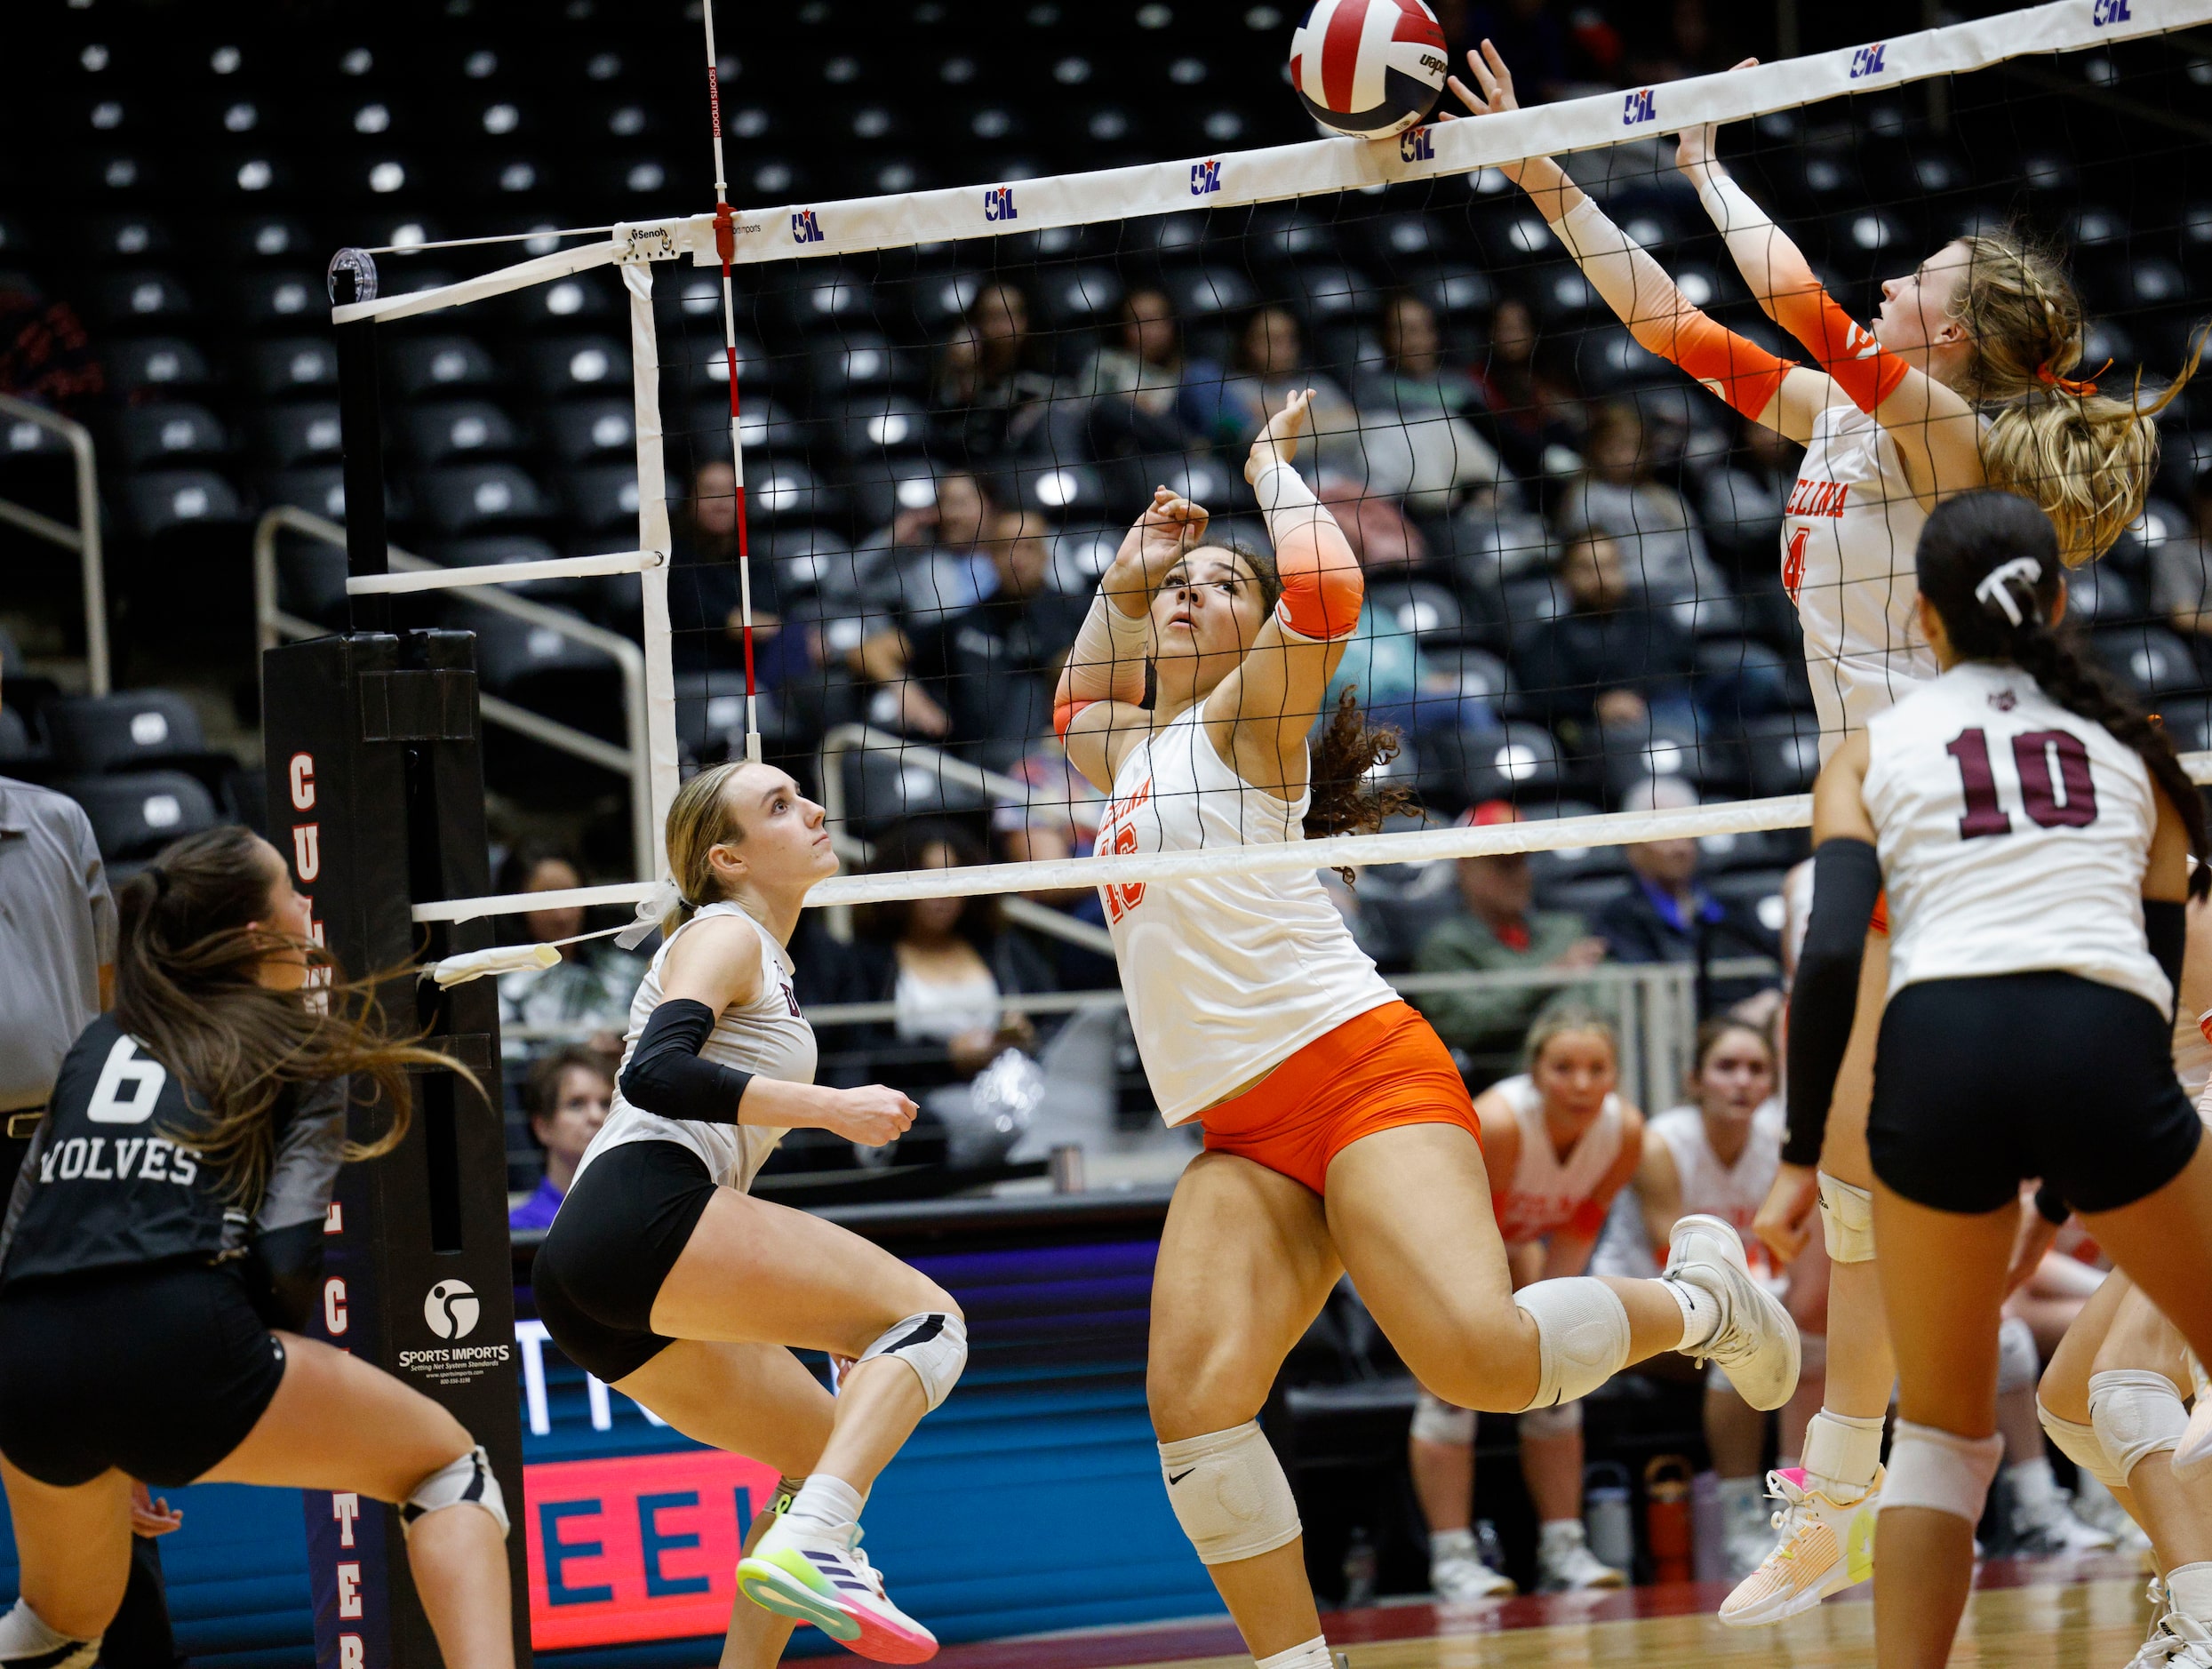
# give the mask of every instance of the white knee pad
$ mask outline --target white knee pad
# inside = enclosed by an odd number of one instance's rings
[[[1839,1263],[1863,1263],[1874,1258],[1872,1191],[1849,1184],[1823,1171],[1817,1173],[1819,1203],[1826,1250],[1832,1261]]]
[[[2125,1473],[2114,1464],[2095,1425],[2069,1422],[2056,1415],[2038,1399],[2038,1417],[2050,1442],[2084,1473],[2104,1484],[2109,1490],[2125,1486]]]
[[[1577,1399],[1552,1406],[1529,1409],[1519,1416],[1518,1429],[1521,1439],[1538,1441],[1568,1437],[1579,1433],[1583,1427],[1583,1403]]]
[[[1225,1564],[1255,1557],[1285,1545],[1301,1534],[1302,1527],[1289,1481],[1256,1420],[1225,1431],[1157,1445],[1172,1510],[1204,1565]]]
[[[1514,1304],[1534,1321],[1539,1336],[1539,1386],[1528,1408],[1545,1408],[1577,1399],[1596,1389],[1626,1363],[1630,1345],[1630,1323],[1625,1306],[1609,1287],[1594,1277],[1571,1277],[1538,1282],[1514,1294]]]
[[[1409,1435],[1416,1440],[1438,1444],[1465,1446],[1473,1443],[1477,1429],[1477,1415],[1473,1411],[1450,1405],[1422,1387],[1419,1391]]]
[[[1893,1438],[1881,1508],[1919,1507],[1942,1512],[1977,1524],[1984,1506],[1989,1487],[2003,1457],[2001,1434],[1976,1440],[1899,1419]]]
[[[421,1480],[400,1508],[403,1532],[411,1533],[417,1521],[427,1513],[463,1505],[476,1505],[491,1514],[498,1523],[504,1537],[511,1529],[502,1492],[485,1449],[480,1445]]]
[[[905,1318],[890,1329],[863,1352],[860,1362],[893,1354],[914,1371],[923,1386],[930,1411],[942,1405],[965,1367],[968,1352],[964,1319],[957,1315],[940,1313],[922,1313]]]
[[[1996,1389],[2000,1395],[2032,1388],[2040,1377],[2040,1363],[2032,1329],[2020,1318],[2012,1317],[2003,1320],[1999,1333],[1999,1362]]]
[[[2141,1461],[2156,1453],[2174,1451],[2178,1446],[2189,1419],[2173,1382],[2161,1374],[2147,1370],[2112,1370],[2093,1374],[2088,1385],[2093,1427],[2119,1476],[2104,1480],[2111,1489],[2121,1486]]]
[[[61,1634],[48,1625],[25,1601],[20,1599],[0,1619],[0,1665],[20,1665],[31,1669],[92,1669],[99,1657],[102,1637],[81,1640]]]

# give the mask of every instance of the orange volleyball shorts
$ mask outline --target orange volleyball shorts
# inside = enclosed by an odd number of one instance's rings
[[[1400,1126],[1441,1122],[1465,1128],[1480,1145],[1480,1126],[1470,1096],[1445,1047],[1425,1018],[1403,1001],[1391,1001],[1345,1022],[1295,1052],[1251,1089],[1201,1114],[1206,1150],[1237,1154],[1322,1193],[1329,1166],[1338,1154],[1362,1137]]]

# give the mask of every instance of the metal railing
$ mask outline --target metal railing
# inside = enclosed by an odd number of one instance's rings
[[[77,524],[75,529],[12,501],[0,498],[0,519],[49,542],[77,553],[81,560],[86,664],[90,692],[97,697],[109,694],[111,675],[102,548],[94,451],[91,433],[82,425],[14,396],[0,395],[0,416],[13,421],[27,422],[60,436],[72,451],[76,481]]]
[[[817,749],[817,777],[834,843],[842,857],[860,864],[873,858],[873,845],[849,832],[842,760],[853,748],[891,751],[906,761],[988,795],[1025,803],[1032,792],[1028,784],[968,763],[929,744],[914,742],[862,723],[850,723],[831,729]],[[1000,907],[1008,919],[1031,930],[1109,957],[1114,954],[1110,935],[1103,929],[1016,895],[1002,896]],[[829,906],[827,919],[833,936],[843,941],[850,938],[850,906]]]
[[[628,782],[634,860],[642,881],[653,878],[659,844],[653,822],[646,726],[645,667],[643,651],[628,639],[561,611],[506,595],[492,582],[458,587],[482,606],[608,654],[616,662],[622,682],[627,746],[619,746],[480,691],[483,719],[612,771]],[[346,537],[342,525],[295,507],[277,506],[264,513],[256,526],[253,542],[253,579],[260,647],[268,649],[282,641],[325,635],[329,628],[283,611],[278,605],[275,542],[281,529],[343,550]],[[438,565],[395,547],[387,548],[391,568],[400,573],[435,571]]]

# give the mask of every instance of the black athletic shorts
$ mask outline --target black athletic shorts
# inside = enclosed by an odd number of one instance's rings
[[[673,1341],[651,1329],[651,1306],[715,1189],[704,1162],[690,1149],[674,1141],[649,1139],[621,1144],[592,1160],[564,1199],[536,1256],[531,1282],[540,1318],[563,1354],[600,1379],[611,1385],[639,1369]]]
[[[180,1487],[207,1473],[241,1444],[268,1408],[286,1370],[283,1346],[259,1317],[239,1278],[199,1262],[174,1262],[27,1283],[0,1294],[0,1452],[28,1475],[55,1487],[74,1487],[116,1468],[153,1486]]]
[[[1874,1174],[1897,1194],[1934,1210],[1985,1214],[2014,1201],[2021,1180],[2036,1177],[2056,1185],[2074,1209],[2093,1213],[2128,1205],[2165,1186],[2190,1162],[2204,1129],[2175,1075],[2168,1020],[2142,996],[2072,974],[2043,971],[1910,984],[1889,1001],[1880,1029],[1867,1138]]]

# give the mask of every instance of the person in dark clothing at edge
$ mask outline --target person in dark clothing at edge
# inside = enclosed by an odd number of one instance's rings
[[[299,1331],[320,1293],[323,1221],[340,1162],[389,1151],[405,1130],[408,1066],[459,1068],[444,1056],[387,1038],[363,986],[309,981],[335,965],[310,938],[308,910],[274,847],[235,826],[178,841],[121,890],[116,1009],[86,1026],[62,1064],[0,1231],[0,1464],[20,1561],[20,1598],[0,1619],[0,1665],[91,1669],[130,1573],[132,1480],[170,1489],[199,1480],[360,1492],[400,1508],[418,1590],[447,1665],[508,1669],[513,1661],[504,1502],[484,1452],[447,1410],[387,1373]],[[353,1074],[365,1074],[400,1113],[391,1131],[366,1148],[345,1140]]]
[[[1714,897],[1697,882],[1701,850],[1695,838],[1638,842],[1623,849],[1633,875],[1626,890],[1601,909],[1593,922],[1593,930],[1605,940],[1612,959],[1624,963],[1695,963],[1702,970],[1710,962],[1754,955],[1777,958],[1780,940],[1740,903]],[[1622,810],[1634,811],[1685,808],[1699,803],[1694,791],[1677,778],[1657,778],[1635,785],[1624,796]],[[1770,977],[1701,981],[1701,1010],[1713,1013],[1774,986]]]

